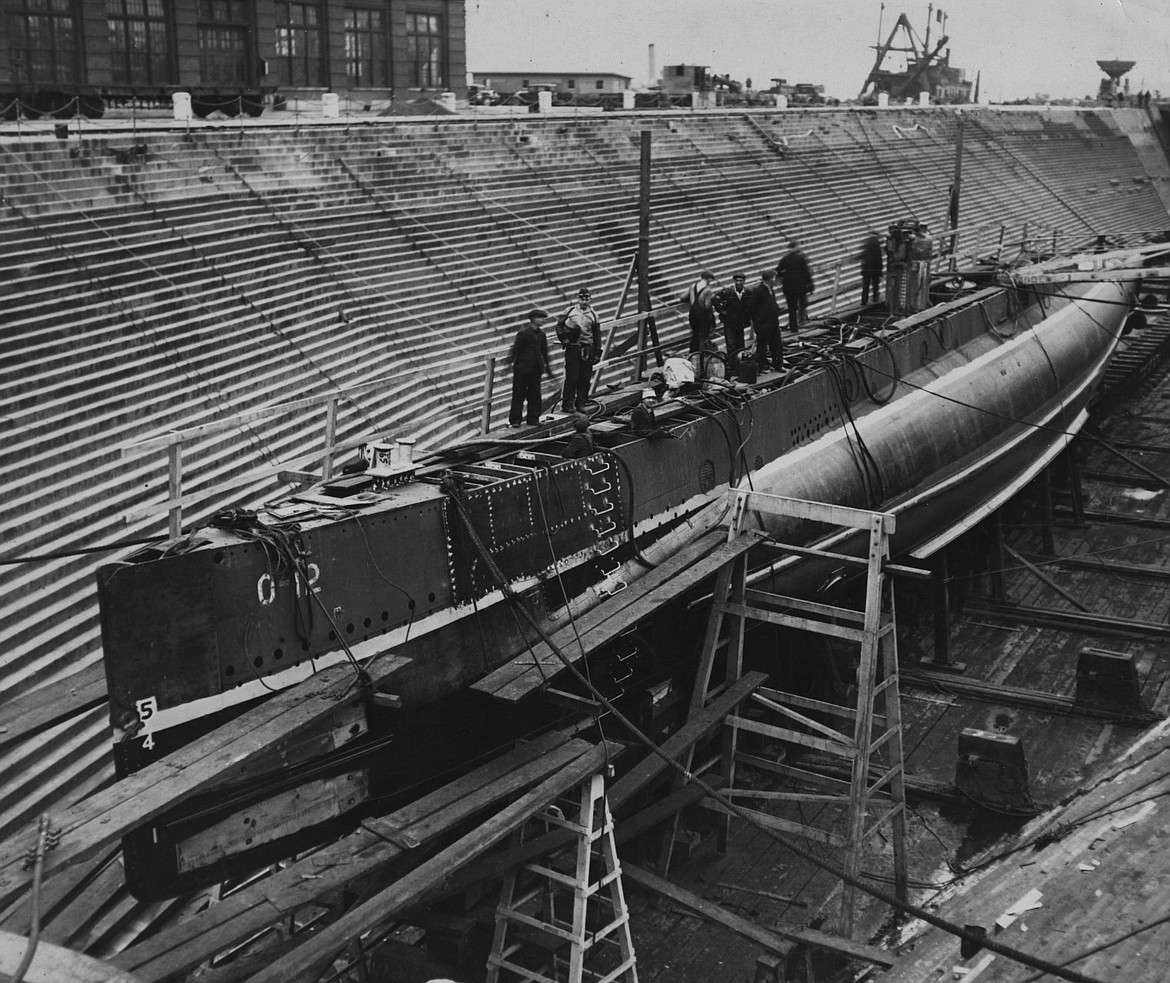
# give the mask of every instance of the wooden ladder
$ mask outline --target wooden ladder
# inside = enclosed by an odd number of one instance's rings
[[[617,980],[637,983],[636,962],[609,807],[602,775],[597,774],[577,788],[578,794],[544,808],[528,825],[569,828],[576,836],[576,847],[512,870],[505,876],[496,918],[493,946],[488,961],[487,983],[526,981],[533,983],[610,983]],[[513,838],[517,847],[526,834],[523,828]]]
[[[865,570],[865,603],[862,611],[748,588],[746,558],[740,555],[718,575],[691,705],[701,705],[707,698],[723,620],[728,619],[724,674],[726,684],[742,675],[743,641],[748,619],[829,636],[859,645],[856,706],[848,707],[763,687],[749,698],[777,723],[765,722],[736,713],[729,716],[719,763],[729,797],[816,804],[845,810],[845,834],[799,823],[753,809],[746,809],[763,826],[826,844],[842,851],[846,875],[858,877],[865,843],[884,825],[892,826],[895,889],[899,899],[907,900],[904,772],[893,593],[888,581],[889,538],[895,527],[894,515],[745,491],[732,492],[733,507],[730,540],[743,533],[749,516],[765,514],[830,524],[846,530],[834,542],[843,544],[853,529],[869,534],[865,556],[773,543],[778,551]],[[851,774],[848,781],[787,765],[782,754],[776,759],[739,752],[741,731],[844,758]],[[798,791],[760,791],[735,787],[736,762],[828,788],[829,794]],[[849,938],[853,933],[855,889],[846,882],[842,893],[841,933]],[[808,714],[844,719],[845,730],[828,725]],[[719,846],[725,850],[730,814],[725,813]],[[668,863],[673,837],[666,844],[664,865]]]

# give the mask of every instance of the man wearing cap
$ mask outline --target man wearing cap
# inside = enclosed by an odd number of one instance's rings
[[[789,327],[791,331],[796,332],[807,316],[807,301],[814,288],[814,283],[809,263],[798,242],[794,240],[789,242],[789,249],[776,265],[776,274],[780,281],[788,309]]]
[[[574,421],[574,431],[568,440],[562,453],[564,459],[576,459],[586,457],[596,452],[596,446],[593,435],[590,431],[588,418],[580,414]]]
[[[655,439],[670,437],[675,437],[676,435],[661,428],[657,423],[654,411],[654,406],[658,399],[655,389],[649,387],[643,390],[641,400],[631,411],[630,424],[635,435]]]
[[[760,272],[760,282],[751,289],[749,307],[756,343],[756,360],[761,372],[770,365],[777,371],[783,371],[782,350],[779,322],[780,308],[776,295],[776,272],[772,269],[765,269]]]
[[[750,321],[749,301],[750,295],[746,287],[746,274],[738,270],[732,277],[732,285],[716,292],[711,303],[722,320],[728,355],[731,356],[745,348],[745,329]]]
[[[871,289],[874,303],[880,302],[879,284],[883,271],[883,252],[880,238],[877,232],[871,230],[863,241],[859,252],[856,258],[860,260],[860,266],[862,286],[862,305],[868,305]]]
[[[683,297],[688,306],[688,319],[690,327],[690,339],[689,352],[693,353],[711,349],[710,337],[716,326],[715,313],[713,307],[715,276],[709,270],[702,270]]]
[[[584,287],[578,291],[578,301],[567,309],[557,320],[557,337],[565,352],[565,376],[562,394],[562,412],[583,411],[584,405],[590,398],[590,384],[593,367],[601,358],[601,337],[599,320],[591,305],[591,294],[588,288]]]
[[[527,403],[526,422],[531,426],[539,423],[542,406],[541,377],[549,374],[548,342],[541,325],[549,316],[545,310],[534,308],[528,312],[526,323],[520,327],[515,336],[510,353],[510,360],[513,374],[509,424],[514,428],[522,426],[522,418]]]

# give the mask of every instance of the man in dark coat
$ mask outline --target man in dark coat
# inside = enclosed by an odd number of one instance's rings
[[[813,292],[814,283],[809,264],[797,241],[793,240],[789,244],[789,250],[776,265],[776,274],[780,281],[788,309],[789,327],[791,331],[796,332],[806,318],[808,297]]]
[[[780,308],[776,296],[775,270],[767,269],[761,272],[761,282],[753,287],[750,293],[748,304],[751,322],[756,337],[756,361],[762,371],[769,363],[777,371],[783,371],[781,338],[779,324]]]
[[[860,252],[857,257],[860,261],[862,285],[862,305],[869,304],[870,293],[872,288],[873,302],[880,302],[880,282],[883,271],[883,251],[880,238],[875,231],[870,231],[863,241]]]
[[[562,412],[569,413],[583,410],[585,404],[590,398],[590,385],[593,367],[601,358],[601,336],[599,320],[591,305],[591,291],[584,286],[578,293],[578,301],[567,309],[557,320],[557,337],[565,352],[565,376],[562,394]]]
[[[689,288],[683,300],[688,304],[688,320],[690,328],[690,338],[689,351],[693,353],[712,349],[711,336],[716,325],[713,303],[715,278],[713,273],[703,269]]]
[[[746,275],[742,272],[735,272],[732,278],[732,285],[717,292],[714,297],[712,303],[723,324],[728,357],[733,356],[745,347],[745,328],[750,322],[749,300],[751,295],[746,287]]]
[[[516,332],[510,353],[513,376],[509,423],[513,428],[521,426],[527,403],[526,422],[531,426],[539,423],[542,406],[541,377],[549,375],[549,358],[547,338],[541,325],[548,317],[548,313],[540,308],[528,311],[526,323]]]

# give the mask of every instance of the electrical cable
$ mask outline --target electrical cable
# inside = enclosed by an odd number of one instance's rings
[[[42,814],[39,819],[36,844],[33,850],[32,864],[34,869],[30,901],[30,924],[28,942],[21,960],[13,974],[11,983],[22,983],[31,964],[38,946],[40,933],[41,903],[41,889],[45,856],[46,850],[54,845],[48,814]]]
[[[159,536],[143,539],[125,540],[103,545],[67,550],[55,551],[42,554],[6,557],[0,559],[0,566],[39,562],[120,550],[134,546],[149,545],[159,543]]]

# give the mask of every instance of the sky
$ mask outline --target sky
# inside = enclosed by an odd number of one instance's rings
[[[649,44],[654,44],[657,70],[668,64],[697,64],[765,89],[773,77],[825,85],[825,95],[843,99],[856,97],[876,57],[872,45],[887,39],[900,13],[905,12],[920,39],[925,40],[929,5],[871,0],[741,0],[720,5],[710,0],[466,0],[468,69],[472,73],[499,71],[603,71],[633,76],[635,88],[647,84]],[[981,73],[981,101],[1008,101],[1042,95],[1057,99],[1094,95],[1102,75],[1095,61],[1118,58],[1137,62],[1128,76],[1132,90],[1159,90],[1170,98],[1170,0],[942,0],[951,56],[951,65],[966,69],[969,80]],[[940,24],[931,16],[931,48],[937,43]]]

